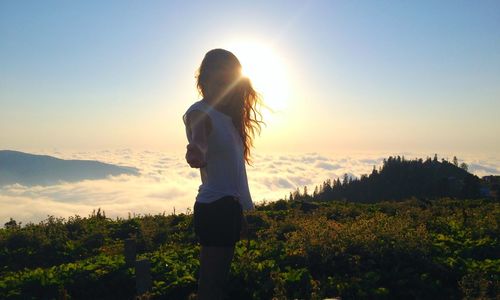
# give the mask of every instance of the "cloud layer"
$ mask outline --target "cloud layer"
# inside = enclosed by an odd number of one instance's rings
[[[155,214],[159,213],[184,212],[192,208],[200,181],[198,170],[189,168],[182,155],[166,154],[162,152],[144,151],[125,150],[90,152],[47,152],[41,153],[67,159],[90,159],[115,164],[138,167],[141,176],[122,175],[99,180],[86,180],[73,183],[62,183],[57,185],[28,187],[17,184],[0,187],[0,226],[12,218],[23,223],[40,221],[51,215],[62,217],[76,215],[87,216],[95,209],[100,208],[105,211],[108,217],[125,217],[129,214]],[[273,201],[284,197],[298,187],[302,188],[307,185],[310,191],[326,179],[339,177],[346,173],[358,177],[371,172],[373,166],[381,166],[383,158],[395,153],[362,154],[343,156],[313,153],[301,154],[255,154],[254,165],[247,167],[250,188],[254,202]],[[491,157],[468,157],[464,160],[469,164],[469,170],[479,176],[494,174],[500,174],[500,159]],[[426,154],[420,155],[404,153],[405,157],[410,158],[420,157],[425,158]]]

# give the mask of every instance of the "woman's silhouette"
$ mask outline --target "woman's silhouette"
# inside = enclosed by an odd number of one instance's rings
[[[256,133],[261,133],[262,116],[259,109],[261,102],[249,79],[242,76],[242,67],[236,56],[227,50],[215,49],[207,52],[197,73],[197,87],[203,99],[191,105],[183,116],[188,141],[186,159],[192,168],[200,168],[201,182],[194,207],[194,222],[195,232],[201,245],[200,258],[200,269],[198,287],[198,299],[221,299],[224,293],[224,286],[233,256],[235,243],[240,240],[240,233],[246,224],[243,212],[254,208],[248,186],[245,164],[250,162],[250,151]]]

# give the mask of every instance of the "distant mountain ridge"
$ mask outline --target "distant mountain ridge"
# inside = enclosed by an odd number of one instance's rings
[[[412,197],[423,198],[437,198],[450,197],[460,199],[473,199],[481,197],[497,197],[498,185],[496,176],[487,177],[483,180],[468,172],[466,163],[459,166],[458,161],[455,157],[453,163],[443,159],[439,162],[437,155],[433,158],[408,160],[400,156],[384,159],[383,166],[378,169],[374,167],[370,175],[363,175],[359,178],[353,178],[345,174],[343,179],[327,180],[315,188],[313,194],[309,195],[306,189],[302,195],[298,189],[290,195],[289,199],[296,200],[318,200],[322,201],[333,200],[344,200],[358,202],[372,203],[387,200],[404,200]]]
[[[139,175],[139,169],[132,167],[115,165],[92,160],[67,160],[45,155],[39,155],[9,150],[0,150],[0,186],[18,183],[24,185],[30,186],[37,185],[49,185],[56,184],[62,181],[69,182],[73,182],[88,179],[102,179],[110,176],[114,176],[123,174],[132,175]]]

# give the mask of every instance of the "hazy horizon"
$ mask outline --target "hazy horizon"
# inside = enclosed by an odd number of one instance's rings
[[[67,217],[76,215],[86,216],[99,208],[105,211],[108,217],[127,217],[129,213],[142,214],[172,213],[175,207],[176,212],[180,213],[192,208],[200,181],[198,170],[190,168],[186,163],[181,153],[176,154],[154,151],[136,151],[129,149],[115,150],[65,152],[41,151],[35,153],[66,159],[89,159],[124,166],[140,168],[140,176],[122,175],[104,179],[62,183],[44,186],[24,186],[17,184],[0,187],[0,224],[7,222],[11,217],[24,223],[45,220],[49,214],[58,217]],[[270,154],[259,152],[255,154],[255,165],[246,167],[253,201],[257,203],[264,201],[274,201],[287,196],[297,188],[303,189],[306,184],[311,192],[326,179],[334,179],[346,173],[359,178],[360,174],[369,174],[374,166],[381,167],[383,159],[391,155],[404,155],[407,159],[431,157],[435,154],[417,153],[373,153],[369,155],[336,155],[321,153],[292,153]],[[466,162],[471,172],[479,176],[488,175],[500,175],[500,156],[489,157],[457,156],[460,162]],[[443,158],[452,161],[454,153],[449,156],[438,154],[439,159]]]

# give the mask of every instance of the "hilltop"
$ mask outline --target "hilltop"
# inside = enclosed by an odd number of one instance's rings
[[[459,165],[456,157],[452,163],[444,159],[438,161],[437,156],[433,158],[408,160],[400,156],[383,159],[383,165],[378,168],[374,167],[370,175],[363,175],[359,178],[354,178],[345,174],[342,180],[338,178],[333,181],[329,179],[325,181],[320,185],[315,187],[313,192],[309,193],[306,186],[302,192],[298,189],[289,195],[288,199],[295,200],[315,200],[319,201],[338,200],[371,203],[388,200],[397,201],[414,197],[422,199],[430,199],[446,197],[461,199],[476,199],[482,197],[497,197],[498,191],[498,179],[494,176],[487,176],[482,179],[468,172],[466,163]]]

